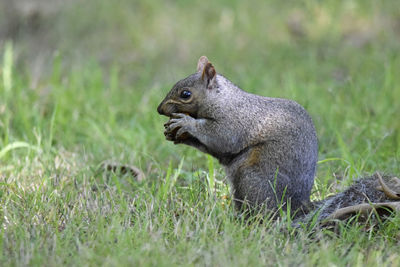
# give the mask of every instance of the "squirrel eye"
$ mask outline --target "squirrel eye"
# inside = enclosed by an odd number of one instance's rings
[[[187,90],[183,90],[180,95],[180,96],[182,99],[186,99],[191,98],[189,97],[193,94],[191,92]]]

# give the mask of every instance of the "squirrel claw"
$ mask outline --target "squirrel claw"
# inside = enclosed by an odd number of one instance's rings
[[[185,139],[187,136],[187,132],[183,129],[185,128],[181,128],[176,132],[175,139],[177,140],[181,139]]]
[[[175,140],[173,135],[171,133],[165,132],[164,133],[164,134],[167,140],[170,141],[174,141]]]

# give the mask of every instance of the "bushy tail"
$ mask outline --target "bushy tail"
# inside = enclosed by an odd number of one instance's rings
[[[314,222],[320,225],[328,224],[334,221],[341,220],[345,220],[357,214],[358,221],[368,220],[373,214],[381,219],[394,212],[400,212],[400,179],[396,177],[387,175],[382,177],[378,172],[372,176],[358,179],[355,183],[342,192],[321,201],[311,203],[311,211],[303,217],[296,221],[297,224],[304,223],[308,224]]]

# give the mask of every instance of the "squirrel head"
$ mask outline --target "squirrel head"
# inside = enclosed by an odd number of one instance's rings
[[[208,90],[213,90],[215,86],[216,74],[215,68],[213,66],[208,60],[206,56],[202,56],[198,61],[197,68],[197,72],[177,82],[157,108],[159,114],[171,117],[173,113],[184,113],[196,118],[200,105],[204,104],[206,94]]]

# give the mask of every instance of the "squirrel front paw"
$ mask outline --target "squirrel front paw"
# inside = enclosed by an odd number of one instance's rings
[[[174,143],[179,143],[184,140],[185,140],[190,137],[190,133],[193,128],[195,123],[195,119],[188,115],[181,113],[173,113],[171,118],[168,122],[164,124],[165,129],[164,134],[165,135],[167,140],[172,141],[174,141]]]

